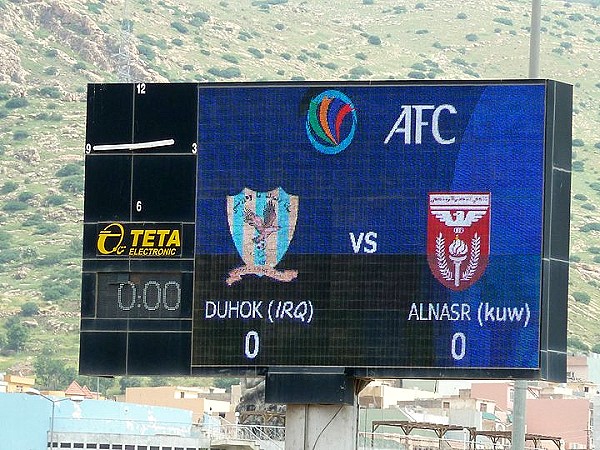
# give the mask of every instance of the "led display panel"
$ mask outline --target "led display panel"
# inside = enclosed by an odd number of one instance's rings
[[[566,304],[567,300],[572,87],[549,80],[492,82],[407,82],[93,85],[89,86],[80,371],[92,374],[141,374],[266,373],[270,367],[341,367],[355,376],[562,379],[566,360]],[[96,358],[94,346],[119,345],[116,359]],[[107,111],[132,124],[113,135]],[[101,189],[118,194],[114,202],[108,202]]]

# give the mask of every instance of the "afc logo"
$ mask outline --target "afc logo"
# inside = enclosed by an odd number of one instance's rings
[[[449,145],[454,143],[456,139],[455,136],[442,136],[440,129],[440,118],[442,114],[447,115],[457,115],[457,110],[453,105],[447,104],[443,104],[436,107],[435,105],[401,105],[402,111],[385,139],[383,144],[387,145],[395,134],[404,134],[404,144],[422,144],[424,130],[431,128],[429,131],[436,142],[442,145]]]

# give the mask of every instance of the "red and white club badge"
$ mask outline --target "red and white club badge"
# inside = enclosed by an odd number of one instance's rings
[[[491,193],[452,193],[429,193],[429,200],[427,234],[427,256],[430,269],[437,280],[449,289],[456,291],[462,291],[473,285],[483,274],[488,263],[490,251],[490,233]]]

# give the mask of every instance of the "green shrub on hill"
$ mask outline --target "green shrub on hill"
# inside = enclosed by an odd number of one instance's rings
[[[13,140],[18,141],[22,141],[26,139],[30,136],[29,132],[25,130],[17,130],[13,132]]]
[[[499,17],[501,18],[494,18],[493,20],[494,22],[509,26],[513,26],[513,23],[511,19],[507,18]]]
[[[83,180],[83,176],[72,176],[66,177],[61,181],[60,185],[60,189],[65,192],[70,193],[78,194],[83,192],[84,183]]]
[[[33,302],[27,302],[21,306],[21,310],[20,313],[22,316],[29,317],[37,315],[39,312],[39,308],[37,304]]]
[[[29,101],[26,98],[22,97],[12,97],[14,98],[10,98],[5,104],[5,107],[9,109],[14,109],[26,107],[29,105]]]
[[[15,200],[11,200],[9,201],[8,201],[3,205],[2,210],[6,212],[17,212],[26,210],[29,207],[28,204],[20,201]]]
[[[208,73],[217,77],[222,78],[228,79],[241,77],[241,70],[236,67],[231,67],[224,69],[219,69],[215,67],[208,69]]]
[[[583,351],[585,352],[589,351],[589,346],[582,341],[579,337],[575,336],[569,336],[567,339],[567,346],[574,349]]]
[[[584,292],[575,291],[572,295],[577,302],[585,304],[589,304],[589,303],[591,299],[590,295]]]
[[[175,21],[171,23],[171,27],[179,32],[183,34],[185,34],[189,33],[189,29],[183,24],[180,22]]]
[[[7,194],[13,192],[18,189],[19,185],[16,181],[10,180],[4,183],[0,189],[0,194]]]

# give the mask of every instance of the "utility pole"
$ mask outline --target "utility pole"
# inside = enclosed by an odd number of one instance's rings
[[[528,389],[528,382],[525,380],[516,380],[514,384],[513,411],[512,444],[512,450],[524,450],[525,445],[526,427],[525,419],[526,405],[526,397]],[[529,66],[528,77],[531,79],[539,78],[540,42],[541,20],[541,0],[532,0],[532,5],[530,35],[530,43]]]
[[[130,47],[132,28],[133,24],[129,15],[128,0],[124,0],[120,26],[119,41],[119,48],[116,56],[117,60],[117,73],[119,81],[125,83],[130,83],[132,80],[130,58]]]
[[[531,26],[530,37],[530,46],[529,69],[528,77],[532,79],[539,77],[540,42],[541,16],[541,0],[532,0]]]
[[[513,421],[511,437],[512,445],[512,450],[524,450],[525,444],[525,433],[526,435],[525,424],[526,394],[528,389],[526,380],[516,380],[514,384],[513,409]]]

